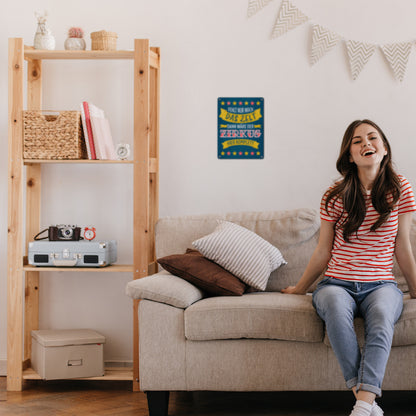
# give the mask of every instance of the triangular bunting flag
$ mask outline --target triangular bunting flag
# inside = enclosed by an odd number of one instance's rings
[[[341,38],[338,34],[332,32],[317,24],[316,23],[313,27],[312,45],[310,53],[310,61],[312,66],[325,54],[330,50],[337,45]]]
[[[349,40],[346,43],[347,49],[351,70],[353,81],[357,78],[359,74],[374,53],[376,48],[376,45],[367,44],[362,42]]]
[[[275,38],[304,23],[308,20],[308,17],[305,15],[296,7],[288,0],[283,0],[277,19],[273,28],[272,34],[272,38]]]
[[[250,17],[252,16],[273,0],[249,0],[248,8],[247,12],[247,16]]]
[[[403,43],[398,43],[380,46],[382,50],[394,73],[395,78],[401,82],[404,78],[408,61],[412,46],[412,42],[401,42]]]

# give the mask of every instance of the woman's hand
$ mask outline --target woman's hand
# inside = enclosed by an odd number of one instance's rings
[[[305,295],[310,287],[320,276],[325,269],[331,257],[331,253],[334,236],[334,223],[323,220],[321,220],[320,234],[318,244],[314,251],[310,260],[302,276],[295,286],[288,286],[280,292],[287,294],[294,294]]]
[[[306,292],[298,290],[296,286],[289,286],[281,291],[282,293],[289,294],[294,294],[305,295],[306,293]]]

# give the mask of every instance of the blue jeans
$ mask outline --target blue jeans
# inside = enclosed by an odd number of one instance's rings
[[[395,324],[400,317],[403,307],[403,295],[394,281],[360,282],[351,282],[329,277],[325,277],[318,285],[313,294],[313,304],[319,316],[324,320],[330,343],[341,367],[348,389],[356,386],[357,391],[362,390],[374,393],[381,397],[381,387],[391,347]],[[365,322],[365,343],[361,352],[358,344],[354,326],[354,319],[357,315],[363,317]]]

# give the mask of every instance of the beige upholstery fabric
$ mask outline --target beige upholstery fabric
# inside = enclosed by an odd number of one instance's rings
[[[229,340],[200,342],[196,341],[186,341],[186,355],[187,371],[186,376],[188,390],[199,390],[252,391],[315,390],[330,390],[332,385],[338,385],[341,389],[345,388],[345,383],[338,368],[334,374],[328,374],[328,368],[326,364],[329,349],[323,343],[309,343],[250,339],[248,340]]]
[[[186,375],[186,344],[184,332],[184,310],[153,301],[144,300],[139,303],[139,364],[140,386],[141,390],[187,390]]]
[[[400,347],[393,347],[391,351],[386,370],[383,386],[383,390],[416,390],[416,345]]]
[[[404,299],[404,306],[402,314],[398,322],[396,323],[395,328],[393,340],[393,346],[397,346],[416,345],[416,299],[409,299]]]
[[[404,306],[402,314],[395,327],[392,347],[412,345],[416,345],[416,299],[410,299],[407,295],[404,301]],[[358,340],[360,346],[364,346],[364,320],[361,318],[356,318],[354,322]],[[327,333],[325,332],[324,342],[328,347],[330,344]]]
[[[204,299],[187,308],[185,312],[185,335],[188,340],[207,340],[247,338],[289,340],[307,342],[322,342],[324,334],[322,321],[316,313],[311,301],[311,296],[290,295],[278,293],[253,293],[244,295],[240,298],[224,297],[217,297]]]
[[[162,272],[139,279],[134,280],[128,283],[126,287],[126,294],[135,299],[146,299],[168,304],[180,308],[185,308],[197,301],[203,298],[203,292],[190,283],[178,277],[172,275],[166,272]]]

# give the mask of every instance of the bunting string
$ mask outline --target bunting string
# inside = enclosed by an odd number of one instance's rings
[[[342,41],[346,48],[349,61],[352,79],[355,81],[378,47],[380,49],[393,73],[395,79],[402,82],[404,79],[410,55],[414,41],[402,42],[397,42],[385,45],[371,44],[365,42],[353,40],[349,40],[317,23],[312,23],[310,18],[303,13],[291,0],[282,0],[279,12],[273,27],[271,36],[273,39],[283,35],[289,31],[309,21],[311,24],[312,34],[312,41],[309,56],[311,65],[315,65],[319,61],[331,50]],[[261,10],[273,0],[249,0],[247,14],[249,18]]]

